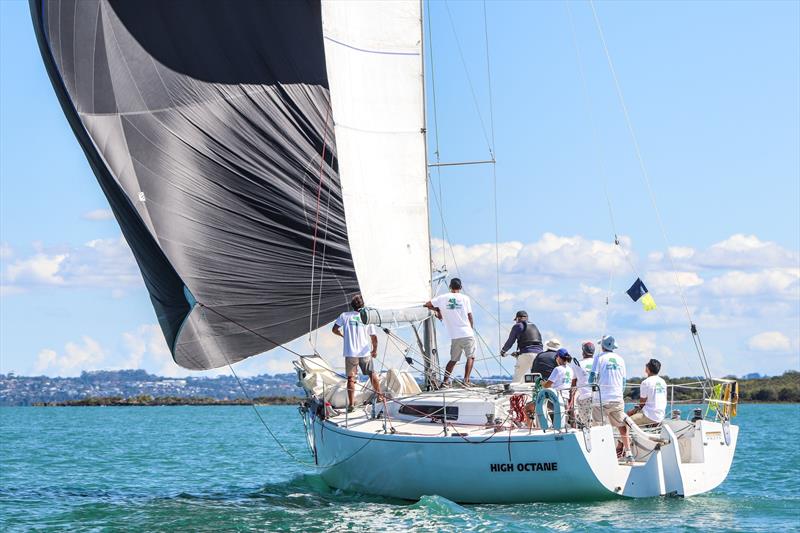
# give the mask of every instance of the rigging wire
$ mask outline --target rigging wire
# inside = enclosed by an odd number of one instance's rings
[[[314,310],[314,278],[316,263],[316,257],[317,237],[319,222],[322,186],[324,175],[324,167],[327,144],[328,127],[330,115],[330,107],[326,109],[323,138],[319,169],[319,176],[317,192],[315,219],[312,246],[312,255],[311,274],[309,304],[310,304],[309,321],[309,343],[312,343],[312,338]],[[320,293],[322,290],[321,281],[320,283]]]
[[[434,152],[437,164],[436,170],[438,190],[438,197],[436,192],[435,185],[431,183],[431,185],[434,190],[434,197],[436,200],[440,217],[440,221],[443,233],[445,232],[444,212],[442,184],[441,166],[437,166],[440,161],[440,151],[438,113],[436,89],[433,38],[433,29],[431,15],[431,11],[432,3],[427,4],[428,39],[431,87],[431,96],[433,115],[435,148]],[[442,245],[442,269],[446,271],[447,267],[446,251],[446,247]],[[431,175],[430,170],[428,170],[428,178],[432,182]]]
[[[670,263],[678,290],[691,327],[692,336],[698,351],[700,361],[707,379],[711,379],[710,370],[701,342],[698,347],[698,340],[693,338],[699,336],[691,315],[682,284],[680,280],[675,262],[670,251],[670,244],[660,211],[657,204],[650,177],[643,158],[638,140],[636,136],[615,68],[611,57],[593,0],[588,0],[600,39],[623,113],[628,131],[631,138],[644,182],[661,231],[666,248],[666,255]]]
[[[488,24],[486,8],[486,0],[483,0],[483,15],[485,44],[489,106],[490,123],[491,133],[491,145],[490,152],[493,160],[492,167],[493,192],[494,212],[495,238],[496,294],[497,301],[498,333],[498,346],[502,345],[502,334],[499,327],[500,305],[500,265],[499,242],[498,204],[497,187],[496,158],[496,149],[493,104],[492,82],[489,46]]]
[[[461,61],[468,83],[473,101],[479,120],[486,144],[492,159],[494,159],[493,152],[493,145],[490,141],[478,101],[473,83],[469,72],[461,45],[449,5],[448,0],[445,0],[445,5],[448,16]]]

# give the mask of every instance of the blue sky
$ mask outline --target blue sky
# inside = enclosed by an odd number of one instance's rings
[[[642,153],[689,306],[716,374],[773,373],[800,368],[800,6],[797,2],[597,2],[596,7]],[[517,308],[527,308],[541,329],[571,345],[599,336],[606,314],[604,300],[612,278],[607,330],[615,333],[635,370],[650,356],[661,358],[666,374],[699,374],[685,315],[665,253],[667,249],[648,195],[589,6],[586,2],[488,2],[488,11],[499,198],[502,330]],[[82,369],[139,367],[162,374],[187,374],[171,362],[137,271],[104,198],[61,111],[39,56],[25,1],[0,1],[0,227],[2,291],[0,298],[0,372],[74,375]],[[479,114],[488,127],[490,114],[481,2],[430,3],[441,159],[445,161],[484,159],[489,155]],[[491,167],[463,167],[441,171],[445,221],[466,289],[489,310],[497,309]],[[637,275],[610,242],[613,238],[604,189],[608,191],[618,232],[631,260],[658,301],[660,310],[646,314],[623,293]],[[289,370],[290,358],[273,352],[241,364],[243,374]],[[477,329],[494,346],[498,326],[486,312],[476,311]],[[457,33],[478,104],[476,109],[456,42]],[[321,345],[337,357],[338,341],[321,332]],[[500,370],[493,358],[478,364],[483,373]],[[432,210],[433,234],[442,237],[438,211]],[[429,131],[433,131],[432,97],[428,90]],[[582,87],[579,54],[588,91]]]

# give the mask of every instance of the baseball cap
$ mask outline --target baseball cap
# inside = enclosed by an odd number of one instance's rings
[[[594,343],[590,341],[585,341],[587,342],[582,343],[581,347],[583,355],[594,355],[595,351],[595,347]]]
[[[528,318],[528,315],[526,311],[524,310],[520,310],[516,312],[515,319],[520,318]]]

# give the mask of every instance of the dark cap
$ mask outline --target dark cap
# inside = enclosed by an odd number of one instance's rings
[[[587,342],[582,343],[581,347],[582,349],[582,353],[585,355],[591,355],[593,356],[595,352],[595,347],[594,343],[590,341],[585,341]]]
[[[557,356],[563,358],[566,356],[569,356],[569,353],[567,349],[565,348],[560,348],[556,353]]]
[[[528,318],[528,316],[527,312],[523,310],[520,310],[516,312],[515,319],[520,318]]]
[[[460,279],[458,278],[452,278],[449,284],[449,288],[455,290],[461,290],[462,288],[462,283]]]

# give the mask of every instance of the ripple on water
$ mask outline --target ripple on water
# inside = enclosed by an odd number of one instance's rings
[[[783,531],[800,530],[799,456],[800,429],[785,420],[797,420],[798,406],[744,405],[739,413],[740,441],[732,470],[726,482],[714,492],[688,499],[664,498],[578,503],[499,505],[461,505],[433,494],[412,502],[351,493],[330,488],[318,474],[287,460],[279,448],[266,439],[248,407],[200,407],[91,409],[0,408],[0,530],[26,531],[34,528],[169,531],[179,530],[352,531],[412,530],[419,531],[638,531],[643,529]],[[302,428],[292,407],[263,407],[262,413],[284,442],[300,456],[306,451]],[[767,430],[781,427],[782,438]]]

